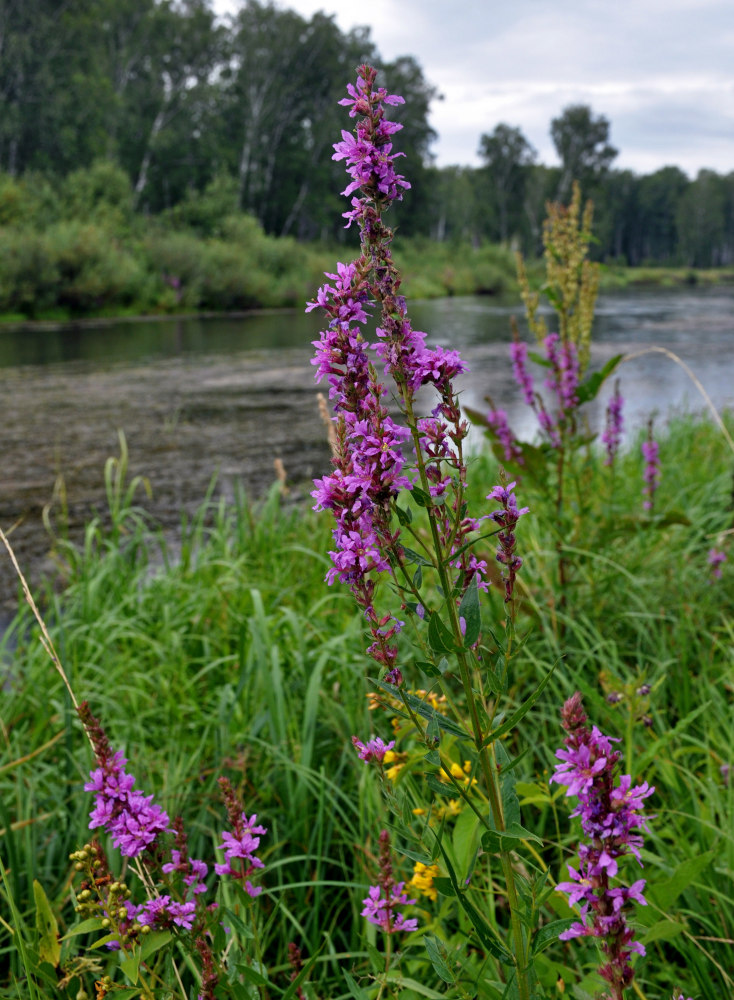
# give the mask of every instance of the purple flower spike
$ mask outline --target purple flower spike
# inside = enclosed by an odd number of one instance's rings
[[[160,834],[170,829],[168,814],[158,805],[153,803],[153,795],[146,796],[140,791],[134,789],[135,778],[124,771],[126,760],[120,751],[114,752],[100,723],[92,714],[87,702],[83,702],[77,711],[92,742],[98,767],[90,773],[90,781],[84,785],[85,790],[95,792],[95,805],[90,815],[89,829],[102,828],[110,834],[114,846],[118,848],[125,857],[136,857],[154,844]]]
[[[364,907],[361,913],[369,922],[379,927],[387,934],[415,931],[419,921],[415,918],[406,919],[403,913],[396,914],[397,908],[416,904],[416,899],[409,899],[404,890],[405,882],[395,882],[390,854],[390,839],[388,831],[384,830],[380,833],[379,879],[378,884],[369,888],[367,897],[362,901]]]
[[[576,797],[579,803],[571,816],[579,816],[587,842],[580,843],[578,850],[580,862],[578,870],[568,866],[571,881],[559,883],[556,889],[567,894],[569,905],[580,905],[582,919],[558,936],[565,941],[586,936],[599,937],[606,960],[598,972],[611,986],[610,999],[619,1000],[635,975],[629,961],[633,953],[644,955],[646,950],[634,937],[634,933],[627,923],[627,911],[631,902],[647,905],[643,893],[645,879],[639,879],[629,886],[611,886],[610,881],[618,875],[619,859],[632,854],[641,866],[640,851],[642,836],[638,831],[647,828],[647,820],[643,813],[643,802],[655,791],[645,783],[632,787],[630,775],[618,775],[621,753],[611,745],[619,740],[605,737],[596,727],[588,727],[581,696],[577,691],[562,707],[562,725],[568,734],[564,741],[566,748],[556,751],[559,762],[551,780],[567,787],[566,795]]]
[[[614,392],[607,407],[605,428],[602,434],[602,440],[606,449],[605,465],[612,466],[621,441],[624,425],[622,411],[624,401],[619,388],[618,379],[615,383]]]
[[[225,863],[216,863],[214,867],[218,875],[227,875],[241,881],[246,892],[253,898],[262,893],[262,887],[254,888],[248,877],[255,871],[264,867],[263,862],[253,853],[258,849],[261,837],[267,833],[267,829],[257,824],[257,814],[249,817],[242,811],[229,781],[225,778],[220,778],[219,782],[226,804],[229,822],[234,832],[225,831],[222,835],[222,842],[218,847],[225,852]]]
[[[513,341],[510,345],[510,354],[512,362],[512,369],[515,380],[522,391],[524,400],[527,405],[534,405],[535,399],[535,394],[533,378],[527,368],[528,352],[527,344],[521,341]]]
[[[645,498],[642,505],[645,510],[651,511],[654,504],[654,497],[659,484],[660,474],[659,447],[658,442],[652,439],[650,430],[650,435],[647,440],[643,441],[641,447],[642,455],[645,461],[643,494]]]
[[[490,518],[500,525],[502,530],[498,533],[498,546],[496,557],[503,567],[503,578],[505,585],[505,603],[509,602],[512,598],[516,575],[522,564],[522,559],[515,553],[516,537],[514,533],[514,528],[521,516],[529,512],[529,507],[518,509],[516,497],[512,491],[517,483],[513,482],[507,486],[497,485],[486,498],[499,501],[502,505],[501,509],[496,510],[490,514]]]
[[[720,579],[722,575],[721,565],[726,561],[727,557],[725,552],[712,547],[708,553],[707,559],[708,563],[711,568],[711,576],[716,579]]]

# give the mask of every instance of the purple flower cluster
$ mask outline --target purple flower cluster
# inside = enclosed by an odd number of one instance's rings
[[[98,767],[90,772],[90,781],[84,785],[84,789],[95,793],[95,804],[90,816],[89,829],[102,828],[110,834],[114,845],[126,857],[136,857],[154,844],[160,834],[169,830],[169,816],[159,805],[153,803],[153,795],[145,796],[141,791],[134,789],[135,777],[126,773],[124,766],[127,762],[121,752],[113,752],[108,740],[98,720],[92,714],[86,701],[77,710],[92,742]]]
[[[550,364],[552,373],[544,382],[545,386],[555,392],[562,412],[567,413],[574,409],[578,404],[577,390],[579,383],[580,366],[576,346],[570,341],[561,342],[558,333],[549,333],[544,340],[544,345],[547,359]]]
[[[641,447],[642,455],[646,463],[643,474],[644,483],[643,488],[643,509],[652,510],[656,491],[659,484],[660,474],[659,447],[658,442],[649,437],[647,440],[643,441]]]
[[[621,753],[612,747],[613,740],[604,736],[595,726],[588,727],[581,696],[577,691],[562,707],[562,724],[567,733],[565,748],[557,751],[556,756],[560,761],[551,780],[567,787],[566,795],[576,797],[579,804],[571,815],[580,817],[582,829],[588,841],[579,845],[579,869],[568,866],[571,881],[559,883],[558,889],[568,894],[570,905],[581,904],[581,920],[560,935],[562,941],[584,936],[598,937],[607,960],[599,970],[600,974],[611,986],[611,1000],[621,1000],[624,990],[632,981],[634,973],[629,963],[632,953],[645,954],[644,946],[634,940],[634,933],[627,923],[626,915],[630,902],[647,904],[642,892],[646,883],[643,878],[628,886],[610,887],[610,879],[617,877],[620,858],[632,854],[642,866],[640,854],[643,836],[637,831],[647,828],[643,810],[643,801],[655,791],[646,783],[632,787],[630,775],[618,775]]]
[[[169,895],[161,895],[150,900],[137,909],[136,918],[141,925],[153,928],[167,928],[173,925],[186,930],[192,929],[196,913],[196,901],[179,902],[172,900]]]
[[[721,565],[726,561],[727,557],[725,552],[712,547],[708,553],[707,559],[708,563],[711,568],[711,576],[716,579],[720,579],[722,575]]]
[[[619,381],[617,380],[614,387],[614,391],[609,401],[606,411],[606,419],[605,428],[602,434],[602,440],[606,449],[606,456],[604,464],[608,466],[612,465],[620,444],[624,425],[622,410],[624,401],[619,389]]]
[[[369,922],[379,927],[387,934],[417,930],[418,922],[416,918],[406,919],[403,913],[396,914],[396,908],[416,904],[416,899],[409,899],[404,890],[405,882],[395,882],[390,855],[390,838],[387,830],[382,830],[379,838],[380,848],[378,885],[369,887],[368,895],[363,901],[364,908],[361,913]]]
[[[506,486],[496,485],[486,499],[498,500],[503,506],[489,515],[491,519],[502,527],[498,535],[498,547],[495,559],[503,565],[503,578],[505,586],[505,602],[509,602],[512,598],[517,571],[522,565],[522,559],[515,553],[516,539],[514,532],[515,527],[520,517],[529,512],[529,506],[518,509],[516,496],[512,491],[517,483],[513,482]]]
[[[224,831],[222,835],[222,842],[218,847],[225,852],[225,863],[216,863],[214,867],[218,875],[226,875],[242,880],[245,891],[253,898],[262,893],[262,887],[254,887],[248,878],[255,870],[264,868],[263,862],[254,854],[260,843],[260,837],[267,833],[267,829],[257,824],[257,814],[248,817],[241,810],[231,785],[226,778],[220,778],[219,783],[224,796],[229,822],[233,832]]]
[[[356,85],[347,84],[348,97],[340,100],[339,104],[350,108],[349,117],[363,116],[356,129],[356,135],[342,130],[342,142],[334,144],[333,160],[347,160],[347,170],[353,179],[342,194],[347,197],[360,188],[374,199],[382,198],[389,202],[402,198],[402,190],[409,189],[410,185],[403,176],[395,173],[394,162],[395,158],[406,154],[393,152],[390,136],[403,128],[401,124],[385,120],[383,104],[395,106],[405,103],[403,97],[388,94],[384,88],[373,88],[376,72],[368,67],[362,66]],[[350,217],[352,213],[346,213],[345,217]]]
[[[407,412],[417,391],[424,385],[434,385],[443,399],[434,412],[435,425],[420,425],[421,442],[431,442],[426,462],[432,495],[441,496],[450,481],[440,470],[441,462],[457,461],[454,447],[468,431],[456,405],[450,380],[467,369],[456,351],[426,347],[426,334],[412,329],[390,250],[392,235],[382,222],[382,214],[410,185],[396,170],[391,137],[402,127],[385,116],[385,106],[403,104],[403,99],[375,86],[376,70],[361,65],[356,85],[348,85],[349,97],[340,101],[358,121],[355,134],[344,131],[335,148],[335,160],[344,160],[351,180],[343,193],[351,198],[352,209],[344,217],[360,224],[362,254],[353,264],[339,264],[307,308],[323,307],[330,321],[315,343],[316,379],[328,379],[335,415],[336,445],[332,473],[315,482],[315,510],[330,509],[335,517],[333,564],[327,575],[328,583],[339,581],[348,584],[367,617],[374,641],[368,652],[390,671],[394,671],[397,648],[393,639],[402,624],[389,616],[378,617],[373,604],[376,573],[391,572],[391,562],[400,554],[399,531],[391,530],[391,503],[402,489],[412,489],[413,482],[404,474],[404,447],[412,432],[391,418],[383,401],[386,391],[369,359],[371,350],[396,384],[398,396]],[[375,300],[383,306],[375,345],[369,345],[359,330]],[[467,556],[465,577],[474,573]]]
[[[374,762],[380,764],[383,762],[385,755],[388,751],[392,750],[395,745],[395,740],[385,744],[381,738],[377,737],[367,741],[366,743],[361,742],[356,736],[352,736],[352,744],[358,752],[358,757],[366,763]]]

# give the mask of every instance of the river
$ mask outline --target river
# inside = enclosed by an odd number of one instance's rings
[[[144,475],[150,481],[152,499],[139,498],[154,517],[171,530],[200,504],[215,472],[220,493],[230,494],[238,481],[256,496],[274,479],[274,459],[280,459],[297,495],[306,495],[306,482],[330,467],[324,427],[319,417],[310,357],[320,321],[315,313],[277,311],[232,317],[125,321],[82,325],[62,330],[41,327],[0,329],[0,375],[3,391],[3,470],[0,491],[0,527],[10,529],[23,566],[36,578],[48,569],[49,539],[41,523],[44,506],[58,524],[62,496],[72,534],[105,505],[103,475],[105,460],[118,452],[118,429],[126,434],[132,475]],[[634,354],[655,346],[673,353],[688,365],[717,408],[734,407],[734,288],[620,292],[600,296],[596,314],[592,368],[617,353]],[[531,436],[534,428],[513,384],[507,352],[510,315],[522,315],[518,303],[471,297],[418,302],[411,307],[413,326],[428,331],[429,342],[460,348],[471,369],[461,384],[465,403],[483,409],[486,394],[506,409],[520,436]],[[640,355],[620,368],[628,429],[635,430],[653,413],[661,423],[675,409],[702,410],[705,401],[684,368],[660,352]],[[7,559],[0,557],[0,601],[10,608],[17,589]]]

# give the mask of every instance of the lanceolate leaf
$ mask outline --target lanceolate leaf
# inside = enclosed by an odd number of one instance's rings
[[[459,616],[464,619],[465,625],[464,642],[465,646],[472,646],[477,640],[481,630],[481,616],[477,578],[475,573],[461,601],[459,608]]]
[[[600,388],[604,382],[614,371],[622,360],[623,354],[615,356],[608,361],[600,371],[594,373],[583,383],[577,387],[576,394],[580,404],[587,402],[595,398]]]
[[[39,937],[38,949],[40,959],[56,967],[59,963],[61,947],[58,935],[58,925],[43,887],[38,881],[34,880],[33,887],[36,909],[36,926]]]

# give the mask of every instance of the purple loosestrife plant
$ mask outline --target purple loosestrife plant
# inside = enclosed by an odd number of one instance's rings
[[[487,586],[487,562],[472,550],[483,518],[472,517],[466,508],[467,472],[463,448],[469,428],[461,413],[453,380],[467,370],[457,351],[428,347],[425,333],[413,329],[392,255],[393,235],[382,216],[409,185],[397,169],[392,139],[402,126],[388,120],[388,109],[403,102],[376,85],[376,70],[363,65],[343,102],[356,122],[354,133],[343,132],[333,158],[345,161],[350,180],[343,193],[352,199],[346,225],[358,224],[362,251],[355,262],[338,265],[307,308],[323,307],[328,321],[315,344],[316,379],[327,379],[335,429],[333,470],[314,483],[315,510],[330,509],[336,523],[327,582],[348,584],[365,616],[371,637],[368,653],[385,671],[383,678],[423,745],[429,749],[428,765],[452,779],[451,761],[442,745],[441,726],[451,725],[453,736],[472,741],[485,791],[486,815],[478,814],[500,860],[509,907],[512,949],[498,951],[513,968],[520,1000],[530,1000],[532,972],[528,940],[522,924],[509,839],[500,838],[507,825],[494,741],[487,739],[497,709],[498,689],[478,656],[482,627],[479,595]],[[405,688],[398,646],[404,615],[416,633],[423,670],[436,677],[458,721],[443,720]],[[383,859],[381,880],[364,902],[365,916],[389,932],[410,927],[412,922],[393,915],[394,906],[406,904],[403,887],[394,883]],[[517,504],[507,494],[499,521],[510,595],[520,560],[514,551]],[[352,739],[361,760],[381,766],[389,745],[376,738],[364,742]],[[400,618],[378,606],[381,579],[401,601]],[[512,619],[506,611],[505,640],[497,654],[509,664],[514,633]],[[367,342],[367,319],[376,315],[375,343]],[[458,679],[461,695],[448,698],[449,686]],[[426,393],[434,392],[433,406],[425,412]],[[401,492],[414,507],[397,505]],[[457,670],[448,670],[448,657],[456,657]],[[392,399],[400,415],[388,410],[386,399]],[[516,364],[525,364],[521,347]]]
[[[226,973],[225,953],[217,954],[213,943],[221,934],[216,901],[212,900],[206,883],[210,867],[202,860],[190,857],[183,821],[179,816],[171,822],[163,809],[135,788],[135,779],[125,771],[125,758],[113,749],[99,721],[84,701],[77,710],[93,748],[97,765],[84,789],[95,793],[95,805],[90,815],[90,829],[104,829],[123,856],[134,861],[133,871],[139,876],[148,899],[136,903],[127,884],[114,878],[101,843],[96,838],[72,855],[76,870],[84,875],[76,908],[81,917],[99,920],[108,950],[120,952],[123,961],[140,947],[145,936],[153,931],[168,931],[183,949],[199,959],[201,984],[198,995],[203,1000],[214,1000],[216,985]],[[257,825],[257,816],[246,817],[227,778],[219,779],[231,829],[223,833],[219,848],[224,851],[225,862],[213,865],[217,876],[232,878],[241,884],[245,899],[257,897],[263,890],[253,885],[249,878],[264,866],[255,853],[266,828]],[[142,996],[154,996],[146,980],[145,963],[140,963],[139,972]]]
[[[609,985],[608,1000],[620,1000],[635,975],[629,960],[634,952],[645,955],[645,948],[635,940],[634,932],[626,922],[631,902],[647,904],[643,894],[646,880],[640,879],[628,886],[613,883],[619,873],[619,860],[631,853],[642,868],[640,853],[643,838],[640,832],[648,827],[642,804],[655,790],[645,783],[633,787],[629,775],[619,774],[621,753],[612,747],[614,740],[604,736],[595,726],[589,727],[580,695],[577,691],[562,707],[562,725],[566,731],[565,748],[556,752],[559,762],[551,780],[567,787],[566,795],[577,798],[578,804],[572,815],[579,817],[586,840],[579,845],[579,869],[568,866],[571,881],[559,883],[558,889],[568,895],[570,905],[581,904],[581,919],[560,935],[561,941],[585,936],[598,938],[606,960],[598,972]]]

